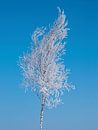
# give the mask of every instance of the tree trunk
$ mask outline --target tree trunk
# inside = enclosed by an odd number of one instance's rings
[[[41,107],[40,116],[40,130],[43,130],[43,116],[45,104],[45,97],[42,95]]]

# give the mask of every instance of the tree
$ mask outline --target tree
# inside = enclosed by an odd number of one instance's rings
[[[27,53],[23,55],[23,56],[20,60],[20,67],[21,67],[24,80],[24,84],[25,88],[30,87],[39,97],[41,101],[40,123],[40,130],[44,129],[43,128],[43,114],[45,107],[46,106],[51,108],[54,107],[60,103],[61,103],[61,95],[62,95],[64,90],[69,90],[70,88],[74,88],[74,86],[68,83],[68,78],[69,72],[70,71],[65,68],[62,56],[65,52],[65,39],[67,36],[67,30],[68,32],[67,24],[66,15],[65,17],[64,11],[62,11],[58,8],[59,11],[58,16],[58,17],[50,28],[47,29],[43,27],[41,28],[37,28],[34,32],[32,36],[33,44],[31,48],[30,52]]]

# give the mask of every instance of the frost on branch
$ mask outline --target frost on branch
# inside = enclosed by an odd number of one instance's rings
[[[64,40],[67,36],[67,30],[68,32],[66,17],[64,13],[64,11],[62,11],[59,9],[58,17],[53,24],[50,29],[47,29],[43,27],[41,28],[37,28],[34,32],[32,36],[33,43],[34,43],[32,47],[31,46],[31,51],[23,56],[20,61],[20,65],[24,79],[24,86],[27,87],[31,87],[33,91],[35,91],[40,98],[43,95],[46,99],[46,105],[50,107],[54,107],[55,106],[61,102],[61,94],[62,96],[64,89],[69,90],[70,88],[74,88],[74,86],[68,83],[68,79],[69,71],[65,68],[62,57],[62,53],[63,55],[65,51],[65,44]]]

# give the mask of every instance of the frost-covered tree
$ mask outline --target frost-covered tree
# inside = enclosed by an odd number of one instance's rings
[[[65,53],[65,39],[67,36],[67,32],[68,30],[67,25],[68,23],[65,16],[64,11],[61,11],[58,7],[59,13],[58,12],[58,17],[55,21],[52,26],[48,28],[49,29],[43,27],[41,28],[37,28],[34,32],[32,36],[32,39],[33,43],[30,51],[21,57],[20,62],[20,67],[21,67],[24,80],[23,81],[25,88],[31,87],[32,90],[37,94],[40,99],[41,103],[40,122],[40,130],[44,129],[43,128],[43,114],[45,106],[50,107],[50,108],[54,107],[60,103],[61,103],[61,95],[62,95],[64,90],[69,90],[70,88],[74,88],[74,86],[68,83],[68,80],[69,70],[66,69],[61,55]]]

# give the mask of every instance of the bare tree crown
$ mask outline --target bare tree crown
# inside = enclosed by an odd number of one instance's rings
[[[37,28],[34,32],[32,36],[33,46],[32,44],[31,50],[30,52],[25,54],[20,60],[20,65],[24,79],[24,85],[27,89],[27,87],[31,87],[34,92],[36,92],[39,97],[44,96],[46,100],[45,105],[51,107],[53,107],[57,105],[61,102],[61,95],[62,95],[64,90],[69,90],[70,88],[74,88],[74,86],[68,83],[69,70],[66,69],[62,58],[62,54],[64,54],[65,50],[65,39],[67,36],[67,30],[68,32],[67,24],[66,15],[65,17],[64,11],[62,11],[59,9],[58,17],[50,28],[51,29],[47,29],[43,27],[41,28]]]

